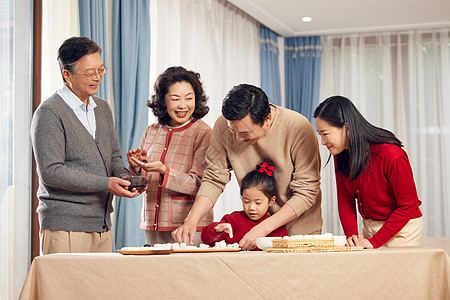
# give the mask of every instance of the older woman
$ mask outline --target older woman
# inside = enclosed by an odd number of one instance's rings
[[[210,142],[211,128],[200,119],[208,113],[207,97],[204,93],[199,74],[180,67],[170,67],[158,77],[154,87],[155,93],[147,103],[159,121],[147,127],[144,132],[139,149],[130,150],[127,154],[128,160],[132,169],[137,172],[141,169],[151,174],[147,191],[144,195],[140,227],[144,229],[146,244],[174,242],[170,232],[183,223],[192,206],[206,166],[205,154]],[[199,224],[197,230],[200,231],[202,227],[209,224],[213,218],[211,210]],[[197,233],[197,245],[200,241],[200,233]]]

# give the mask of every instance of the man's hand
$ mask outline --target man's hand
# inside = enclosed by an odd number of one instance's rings
[[[240,247],[244,250],[251,250],[256,248],[256,237],[264,237],[266,236],[278,228],[284,225],[293,220],[297,217],[295,212],[289,204],[284,204],[277,212],[254,227],[248,232],[244,236],[239,242]]]
[[[179,243],[186,243],[187,245],[188,241],[190,245],[193,245],[196,232],[196,224],[190,223],[189,221],[185,221],[185,223],[173,231],[171,234],[175,241]]]
[[[108,192],[120,197],[124,197],[131,198],[135,197],[139,195],[143,192],[147,190],[147,187],[142,190],[139,191],[133,188],[131,191],[128,191],[128,187],[131,183],[128,181],[120,178],[114,177],[110,177],[109,179],[108,188]]]
[[[179,243],[188,243],[189,240],[190,245],[193,245],[196,232],[197,225],[200,221],[202,217],[208,213],[213,207],[213,202],[209,198],[200,195],[196,197],[196,199],[188,215],[185,220],[183,225],[173,231],[171,234],[175,241]]]
[[[266,234],[266,230],[259,224],[251,229],[249,232],[247,232],[239,242],[239,244],[242,250],[252,250],[256,248],[256,238],[259,237],[264,237],[268,234]]]

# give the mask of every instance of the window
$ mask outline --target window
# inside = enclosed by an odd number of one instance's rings
[[[32,20],[33,0],[0,0],[0,144],[0,266],[0,299],[17,299],[20,292],[30,264],[30,250],[31,240],[30,236],[31,212],[31,145],[29,132],[30,126],[32,101],[31,92]]]
[[[13,13],[13,0],[0,0],[0,94],[1,103],[0,116],[0,202],[0,207],[8,186],[12,185],[12,153],[13,133],[12,129],[13,123],[13,109],[12,100],[14,95],[13,86]],[[1,239],[0,244],[1,247]]]

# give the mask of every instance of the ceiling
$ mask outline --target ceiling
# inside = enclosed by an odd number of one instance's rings
[[[348,33],[393,30],[401,30],[450,26],[450,0],[228,0],[228,1],[280,35],[286,37],[312,35],[337,34]],[[305,16],[313,17],[310,23],[302,23],[301,18]]]

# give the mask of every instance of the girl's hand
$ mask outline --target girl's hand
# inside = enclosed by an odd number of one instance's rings
[[[216,232],[224,232],[228,233],[229,237],[232,238],[233,238],[233,233],[232,229],[231,224],[227,223],[219,223],[215,228]]]

